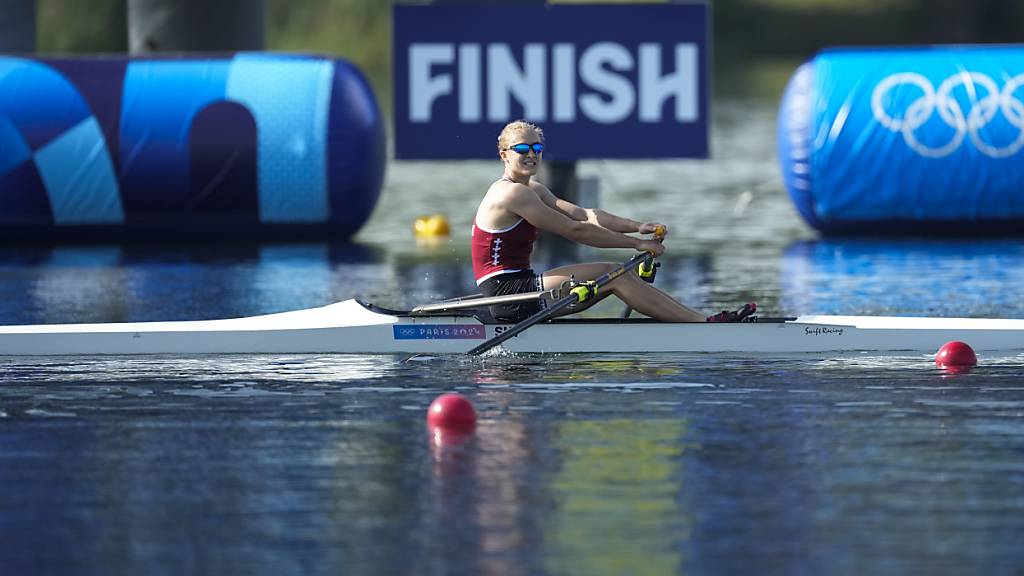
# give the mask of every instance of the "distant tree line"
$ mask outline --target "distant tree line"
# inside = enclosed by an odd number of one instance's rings
[[[908,45],[962,43],[1015,43],[1024,38],[1024,2],[1017,0],[858,0],[847,2],[809,2],[757,0],[721,0],[712,3],[716,55],[726,59],[755,56],[809,56],[823,47],[850,45]]]
[[[1024,0],[736,0],[712,0],[714,57],[724,62],[761,57],[806,57],[823,47],[841,45],[963,43],[1011,43],[1024,38]],[[266,0],[267,43],[268,49],[317,52],[342,56],[358,64],[375,82],[387,82],[390,64],[390,0]],[[37,45],[41,52],[122,52],[127,50],[127,0],[37,0]]]

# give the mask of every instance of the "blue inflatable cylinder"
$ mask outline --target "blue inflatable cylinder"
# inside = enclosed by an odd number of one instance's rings
[[[379,197],[386,160],[384,126],[374,95],[362,74],[346,61],[314,56],[242,52],[226,57],[111,57],[46,59],[0,56],[0,239],[102,240],[159,239],[185,241],[201,238],[348,238],[366,222]]]
[[[857,233],[899,233],[912,234],[1019,233],[1024,231],[1024,90],[1024,46],[954,46],[905,49],[829,49],[799,67],[788,84],[781,103],[778,125],[778,150],[784,183],[796,208],[808,224],[826,234]]]

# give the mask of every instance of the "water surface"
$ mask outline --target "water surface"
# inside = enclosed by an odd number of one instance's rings
[[[1019,574],[1024,567],[1024,356],[980,353],[980,367],[959,375],[937,369],[930,355],[493,355],[480,358],[409,356],[298,356],[1,358],[0,366],[0,565],[10,574],[807,574],[835,573]],[[774,160],[774,102],[738,100],[715,103],[712,161],[582,162],[580,174],[601,180],[601,206],[637,219],[658,218],[672,230],[656,284],[683,301],[709,312],[754,299],[767,314],[878,314],[1024,318],[1024,252],[1018,240],[821,240],[803,225],[783,193]],[[499,171],[498,162],[392,164],[378,211],[352,244],[4,247],[0,252],[0,324],[200,319],[239,316],[318,306],[355,296],[397,308],[473,291],[466,246],[472,205]],[[470,436],[433,435],[425,426],[425,409],[438,394],[455,390],[473,400],[481,419]],[[444,212],[454,225],[451,240],[424,246],[411,238],[415,216]],[[541,267],[577,258],[627,259],[628,252],[547,253],[537,255]],[[591,314],[618,314],[621,306],[609,301]]]

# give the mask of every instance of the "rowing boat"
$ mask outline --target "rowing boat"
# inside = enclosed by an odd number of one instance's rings
[[[462,354],[512,328],[509,324],[485,323],[478,315],[451,311],[435,314],[392,311],[352,299],[316,308],[241,318],[193,321],[5,326],[0,327],[0,355],[74,355],[328,353],[392,354],[397,353]],[[790,318],[761,318],[754,322],[711,324],[662,323],[648,319],[559,319],[543,322],[501,344],[505,350],[520,353],[649,353],[679,352],[758,353],[808,353],[858,351],[907,351],[932,353],[950,340],[963,340],[980,353],[1024,349],[1024,320],[819,315]]]

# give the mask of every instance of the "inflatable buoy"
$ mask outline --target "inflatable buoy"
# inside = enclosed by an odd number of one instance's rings
[[[824,233],[872,233],[949,235],[1024,232],[1024,46],[939,46],[907,49],[827,49],[799,67],[788,84],[781,103],[778,124],[778,148],[784,183],[796,208],[808,224]]]
[[[0,56],[0,191],[0,239],[127,240],[139,238],[187,241],[199,238],[350,237],[365,223],[379,198],[385,165],[385,136],[382,118],[371,88],[357,68],[342,60],[314,56],[240,52],[235,56],[154,58],[108,57],[46,59]]]

